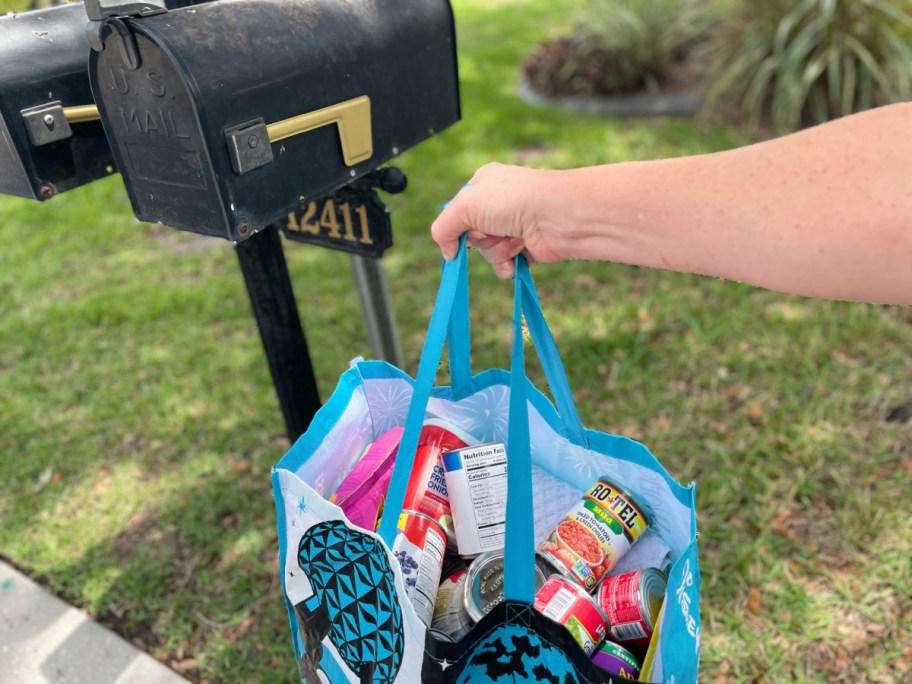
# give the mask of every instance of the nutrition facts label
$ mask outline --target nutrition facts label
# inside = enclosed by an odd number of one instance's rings
[[[416,583],[411,596],[413,605],[419,617],[425,625],[430,625],[432,621],[435,599],[438,586],[445,547],[445,539],[433,530],[429,528],[423,550],[420,557]]]
[[[507,486],[507,466],[506,451],[503,444],[498,443],[465,448],[445,455],[443,460],[460,555],[470,555],[503,548],[504,541]]]

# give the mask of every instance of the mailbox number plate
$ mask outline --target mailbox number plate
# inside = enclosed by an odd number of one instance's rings
[[[282,230],[290,240],[307,243],[367,256],[378,257],[392,244],[390,213],[373,190],[359,191],[344,188],[329,196],[310,201],[288,215]]]

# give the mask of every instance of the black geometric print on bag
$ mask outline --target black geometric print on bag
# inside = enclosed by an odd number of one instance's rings
[[[395,679],[403,658],[404,640],[401,609],[396,598],[394,578],[384,547],[374,538],[350,528],[340,520],[319,523],[307,531],[299,542],[297,558],[299,566],[306,574],[314,591],[313,596],[295,605],[305,651],[299,663],[302,676],[309,682],[319,682],[317,672],[322,654],[322,641],[327,635],[347,665],[363,684],[388,684]]]

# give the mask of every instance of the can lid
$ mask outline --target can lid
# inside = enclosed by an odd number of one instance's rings
[[[664,600],[667,584],[667,579],[665,574],[657,568],[648,568],[643,570],[639,588],[639,599],[644,617],[648,623],[651,632],[653,629]]]
[[[497,605],[503,601],[504,595],[504,555],[502,551],[485,552],[474,559],[469,567],[465,583],[465,594],[464,601],[466,609],[471,619],[477,623]],[[538,563],[535,564],[535,584],[536,592],[545,582],[547,577]]]
[[[427,633],[437,640],[449,643],[456,643],[457,640],[452,636],[441,630],[433,628],[428,628]]]

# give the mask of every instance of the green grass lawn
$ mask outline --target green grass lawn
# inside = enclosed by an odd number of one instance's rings
[[[275,523],[269,473],[289,445],[232,245],[135,221],[118,175],[41,204],[0,197],[0,552],[59,594],[197,682],[294,682],[296,671],[277,574]],[[704,681],[899,681],[912,676],[912,506],[912,431],[883,419],[888,409],[912,396],[912,309],[817,301],[781,295],[730,282],[604,263],[570,262],[534,268],[543,304],[561,348],[581,415],[588,426],[641,439],[682,483],[697,480],[701,548]],[[562,30],[568,13],[547,0],[455,0],[464,118],[457,126],[400,157],[411,187],[391,199],[395,245],[384,259],[408,370],[414,373],[439,276],[439,255],[427,229],[438,209],[482,163],[490,160],[563,167],[715,151],[749,142],[744,134],[716,120],[606,119],[528,107],[513,94],[518,63],[539,41]],[[324,400],[352,356],[370,355],[347,255],[286,243],[287,257]],[[478,369],[507,364],[512,290],[477,259],[473,269],[474,363]]]

